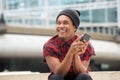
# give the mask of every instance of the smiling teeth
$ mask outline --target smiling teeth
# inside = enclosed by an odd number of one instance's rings
[[[65,30],[61,30],[58,32],[67,32]]]

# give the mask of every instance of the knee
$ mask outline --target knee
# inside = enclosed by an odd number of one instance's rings
[[[64,80],[64,78],[60,75],[56,74],[52,74],[54,75],[51,75],[49,80]]]
[[[92,80],[92,79],[89,74],[85,74],[87,73],[83,74],[79,74],[76,78],[75,80]]]

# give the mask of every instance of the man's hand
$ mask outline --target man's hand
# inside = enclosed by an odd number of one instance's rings
[[[83,41],[85,42],[79,40],[82,39],[80,37],[78,38],[72,43],[70,48],[68,52],[71,54],[79,54],[79,55],[84,53],[88,45],[88,42]]]
[[[83,54],[85,53],[83,52],[85,52],[88,45],[88,42],[84,42],[80,41],[80,47],[77,48],[79,48],[79,52],[76,54],[80,54],[78,55]]]

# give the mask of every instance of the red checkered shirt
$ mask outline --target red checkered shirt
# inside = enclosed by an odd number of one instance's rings
[[[48,56],[52,56],[58,58],[61,63],[67,53],[70,47],[70,46],[75,39],[77,39],[78,35],[74,35],[74,37],[66,42],[60,38],[59,39],[58,35],[55,36],[51,38],[51,39],[46,42],[43,48],[43,53],[44,57],[47,56],[50,55]],[[89,58],[93,55],[95,55],[93,46],[89,43],[91,42],[89,42],[88,46],[84,54],[80,55],[80,59],[83,60],[89,60]],[[71,67],[68,73],[64,78],[66,79],[64,80],[71,80],[69,79],[73,80],[71,79],[75,78],[76,75],[75,74],[73,70],[73,65],[71,65]],[[49,77],[54,73],[52,71]],[[44,59],[45,63],[46,61],[45,62],[45,57]]]

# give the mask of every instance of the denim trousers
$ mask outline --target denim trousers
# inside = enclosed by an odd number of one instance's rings
[[[91,75],[85,74],[80,74],[77,76],[76,77],[74,80],[94,80],[89,76]],[[63,78],[62,76],[57,74],[53,74],[50,78],[49,80],[64,80],[64,76]]]

